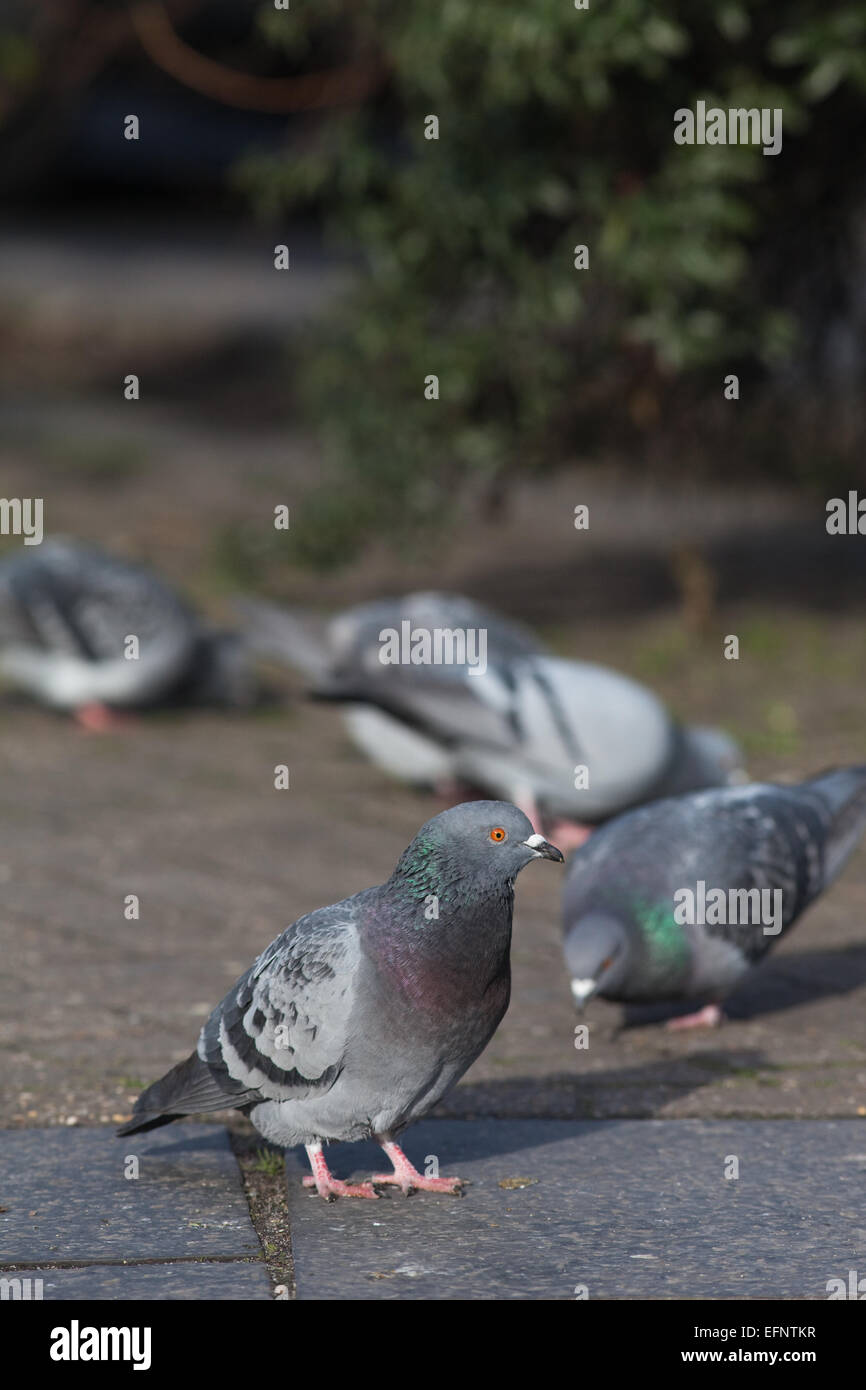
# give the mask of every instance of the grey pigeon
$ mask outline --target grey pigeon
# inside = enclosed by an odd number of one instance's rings
[[[837,769],[792,786],[759,783],[667,799],[636,809],[604,826],[570,859],[564,891],[564,950],[573,995],[580,1008],[594,994],[622,1002],[704,1000],[706,1007],[669,1025],[679,1027],[721,1022],[720,1002],[840,872],[866,827],[866,766]]]
[[[166,699],[237,704],[250,703],[253,693],[251,668],[240,641],[234,634],[211,631],[170,587],[148,569],[116,559],[93,547],[59,537],[13,554],[0,565],[0,676],[46,705],[75,713],[89,727],[98,728],[110,723],[109,710],[147,706]],[[137,655],[130,645],[130,636],[138,641]]]
[[[413,631],[485,632],[485,661],[501,664],[545,651],[542,645],[526,628],[461,595],[432,590],[358,604],[326,620],[303,610],[283,608],[258,600],[236,600],[248,642],[259,654],[288,663],[309,679],[316,697],[341,703],[347,731],[354,742],[374,764],[398,780],[415,785],[431,785],[450,792],[461,776],[447,742],[406,704],[441,706],[461,698],[464,682],[481,678],[468,676],[467,663],[441,661],[407,666],[383,666],[381,633],[397,630],[406,622]],[[392,710],[388,697],[393,689],[406,697]]]
[[[242,606],[253,647],[296,664],[311,678],[318,696],[345,704],[350,734],[374,762],[399,780],[443,787],[454,781],[518,803],[539,830],[551,820],[551,833],[566,843],[581,843],[587,831],[556,822],[576,820],[587,827],[643,801],[713,785],[725,785],[739,774],[739,749],[720,731],[679,727],[659,700],[643,686],[603,666],[551,657],[521,629],[461,596],[432,593],[358,606],[315,632],[310,618],[252,602]],[[389,662],[383,634],[400,630],[403,622],[413,631],[485,631],[485,663],[451,662],[444,642],[440,660],[421,661]]]
[[[485,629],[488,657],[501,662],[546,651],[543,645],[526,627],[462,595],[437,591],[424,591],[361,603],[327,619],[306,610],[279,606],[262,600],[245,598],[236,600],[236,607],[245,621],[250,639],[259,651],[290,663],[322,688],[351,686],[359,669],[376,672],[379,668],[380,634],[384,628],[397,628],[406,620],[413,628],[442,629]],[[413,667],[414,676],[420,683],[450,681],[457,678],[453,664],[435,667]]]
[[[298,919],[272,943],[215,1008],[201,1031],[197,1051],[142,1093],[121,1135],[150,1129],[187,1114],[238,1107],[267,1139],[284,1147],[304,1143],[313,1169],[312,1183],[322,1197],[376,1195],[370,1182],[353,1187],[331,1176],[322,1151],[323,1142],[376,1137],[395,1169],[372,1183],[396,1183],[402,1189],[458,1190],[460,1179],[426,1177],[415,1170],[396,1143],[396,1136],[413,1120],[425,1114],[463,1074],[490,1040],[508,1006],[514,877],[537,857],[562,861],[562,853],[538,835],[518,808],[502,802],[469,802],[444,811],[425,824],[403,854],[388,882]]]

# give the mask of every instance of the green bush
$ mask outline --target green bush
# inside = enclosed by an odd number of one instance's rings
[[[497,497],[513,474],[549,468],[620,436],[630,384],[647,372],[720,390],[721,364],[744,364],[766,374],[791,357],[806,331],[785,301],[780,265],[787,232],[829,199],[841,213],[851,193],[849,156],[862,135],[866,61],[866,8],[854,2],[827,7],[826,0],[701,3],[695,0],[590,0],[589,10],[576,10],[570,0],[368,0],[297,0],[289,11],[262,15],[268,36],[303,63],[382,61],[385,77],[376,95],[355,112],[328,114],[283,159],[249,159],[238,175],[264,213],[316,206],[336,235],[365,258],[360,282],[302,353],[300,388],[335,468],[336,485],[314,499],[308,523],[292,534],[299,558],[325,565],[351,556],[372,528],[412,543],[428,526],[441,526],[459,500]],[[673,114],[701,99],[722,107],[783,108],[782,154],[765,158],[759,147],[675,145]],[[439,400],[424,399],[424,381],[432,373],[439,378]],[[589,247],[589,270],[574,269],[574,246]],[[425,139],[425,116],[439,117],[439,140]]]

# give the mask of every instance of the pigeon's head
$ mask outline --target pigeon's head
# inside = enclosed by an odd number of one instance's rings
[[[485,884],[501,885],[513,880],[523,867],[537,858],[563,862],[563,854],[534,830],[528,818],[513,804],[500,801],[473,801],[461,804],[440,813],[425,824],[405,851],[395,871],[395,876],[414,881],[426,881],[435,892],[438,879],[443,886],[460,880],[470,882],[483,892]]]
[[[631,943],[625,927],[617,917],[600,913],[591,913],[579,919],[566,938],[565,947],[566,962],[571,978],[571,990],[576,1006],[581,1010],[590,997],[596,994],[615,996],[618,987],[625,978],[630,961]]]

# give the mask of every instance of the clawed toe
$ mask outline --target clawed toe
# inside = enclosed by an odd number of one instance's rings
[[[425,1179],[424,1186],[425,1190],[444,1192],[461,1196],[464,1194],[465,1181],[455,1176],[455,1178],[449,1178]]]
[[[338,1197],[379,1198],[378,1187],[397,1186],[406,1197],[417,1191],[429,1191],[461,1195],[465,1183],[458,1177],[426,1176],[418,1171],[395,1142],[383,1136],[377,1137],[395,1168],[389,1174],[375,1174],[371,1180],[360,1184],[350,1184],[332,1176],[325,1160],[320,1141],[306,1145],[314,1175],[303,1177],[303,1187],[314,1190],[327,1201],[335,1201]]]
[[[399,1179],[396,1175],[375,1174],[371,1180],[374,1187],[385,1186],[398,1186],[405,1197],[412,1196],[416,1189],[407,1181]]]
[[[434,1178],[416,1174],[410,1177],[396,1173],[374,1175],[371,1180],[374,1186],[385,1185],[398,1186],[405,1196],[411,1196],[417,1191],[429,1191],[449,1193],[453,1195],[463,1195],[464,1182],[459,1178]]]
[[[316,1177],[303,1177],[303,1187],[314,1190],[328,1202],[334,1202],[338,1197],[376,1199],[378,1195],[375,1191],[372,1183],[350,1184],[338,1179],[332,1178],[326,1182],[317,1182]]]

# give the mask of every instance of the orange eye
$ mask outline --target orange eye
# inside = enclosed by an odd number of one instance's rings
[[[489,838],[493,841],[498,843],[504,841],[507,837],[507,833],[503,827],[496,827],[491,830]]]
[[[599,970],[603,971],[607,970],[613,962],[613,957],[609,957],[603,961]]]

